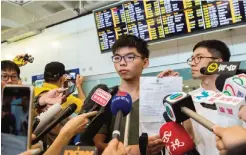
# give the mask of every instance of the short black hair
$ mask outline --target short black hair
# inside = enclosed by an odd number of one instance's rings
[[[12,61],[8,60],[2,60],[1,63],[1,71],[16,71],[18,78],[20,78],[20,70],[19,66]]]
[[[133,35],[129,35],[130,34],[126,35],[122,35],[118,40],[116,40],[112,47],[113,54],[115,53],[117,49],[124,47],[135,47],[137,49],[138,53],[140,53],[142,57],[147,58],[149,58],[149,53],[150,53],[148,48],[146,47],[148,47],[147,42],[142,39],[137,37]]]
[[[229,61],[229,60],[231,56],[230,50],[227,45],[223,42],[219,40],[204,40],[200,42],[195,45],[193,49],[193,53],[197,48],[201,47],[205,48],[215,57],[221,58],[224,61]]]

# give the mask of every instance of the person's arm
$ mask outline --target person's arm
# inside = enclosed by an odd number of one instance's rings
[[[44,154],[45,155],[60,155],[63,147],[67,145],[72,137],[77,134],[83,132],[85,128],[87,123],[88,123],[88,118],[95,116],[98,113],[94,111],[93,112],[85,113],[81,115],[79,115],[73,118],[66,123],[60,131],[59,135],[58,136],[49,148]]]
[[[82,101],[82,104],[84,102],[85,98],[85,94],[82,87],[84,79],[84,77],[78,74],[76,77],[76,87],[78,91],[78,95],[79,99],[83,100]]]
[[[108,143],[105,143],[106,137],[106,135],[104,134],[96,134],[94,138],[93,139],[94,143],[98,150],[99,154],[101,154],[105,149],[108,145]]]
[[[140,155],[139,145],[130,145],[126,147],[127,153],[127,154],[132,155]]]
[[[13,62],[15,62],[18,66],[19,67],[25,66],[28,62],[29,61],[26,61],[20,62],[19,59],[24,58],[25,55],[28,55],[30,57],[32,56],[27,54],[28,53],[24,54],[23,54],[15,56],[15,59],[14,57]]]
[[[58,136],[49,148],[44,154],[45,155],[51,155],[49,154],[56,155],[60,155],[63,147],[67,145],[68,145],[69,142],[72,137],[65,133],[61,132],[60,132]]]

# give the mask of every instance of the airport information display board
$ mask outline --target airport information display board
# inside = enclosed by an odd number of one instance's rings
[[[160,0],[156,1],[150,0],[139,1],[135,0],[133,1],[124,1],[115,5],[112,7],[104,9],[98,11],[94,11],[95,19],[100,46],[102,52],[110,50],[114,42],[123,34],[133,34],[147,41],[153,42],[168,39],[172,37],[179,37],[183,35],[188,35],[227,26],[246,23],[246,0],[224,0],[220,1],[216,0]]]

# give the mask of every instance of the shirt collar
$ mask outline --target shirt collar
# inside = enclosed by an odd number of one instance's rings
[[[46,87],[52,89],[59,88],[59,87],[53,84],[47,83],[46,82],[42,84],[44,85],[41,87]]]
[[[200,82],[200,88],[199,88],[201,92],[205,91],[207,90],[203,88]],[[217,88],[216,92],[220,92]]]

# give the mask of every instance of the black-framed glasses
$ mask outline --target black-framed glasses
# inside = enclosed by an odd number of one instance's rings
[[[127,62],[133,62],[135,58],[139,57],[142,58],[142,56],[140,56],[133,54],[129,54],[124,56],[116,55],[112,56],[112,61],[115,63],[117,63],[121,62],[122,58]]]
[[[188,66],[189,64],[191,66],[193,60],[195,63],[196,64],[200,63],[201,59],[205,58],[216,59],[220,59],[216,57],[207,57],[201,56],[197,56],[195,57],[191,57],[187,59]]]
[[[6,81],[10,80],[9,79],[10,77],[12,81],[18,81],[19,79],[20,78],[16,75],[1,75],[1,80]]]

